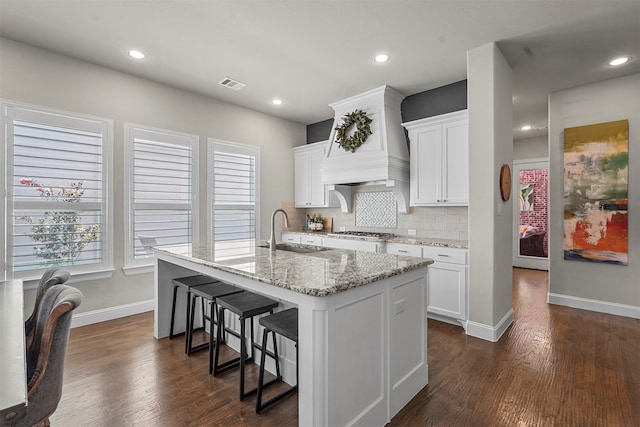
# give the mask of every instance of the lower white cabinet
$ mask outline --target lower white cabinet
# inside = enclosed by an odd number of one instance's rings
[[[302,235],[301,234],[293,233],[283,232],[281,236],[282,242],[286,243],[301,244]]]
[[[426,305],[428,314],[435,319],[448,321],[452,320],[460,322],[464,326],[467,319],[467,275],[468,267],[467,257],[468,251],[464,249],[424,246],[423,251],[423,257],[434,259],[434,264],[429,266],[429,280]]]

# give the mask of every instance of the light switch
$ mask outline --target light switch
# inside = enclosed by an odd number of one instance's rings
[[[416,236],[416,230],[414,229],[408,229],[408,235],[411,236]]]
[[[405,310],[405,301],[406,300],[402,299],[395,302],[395,314],[397,315],[401,313]]]

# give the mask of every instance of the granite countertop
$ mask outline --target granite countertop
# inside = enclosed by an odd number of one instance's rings
[[[432,264],[433,260],[429,259],[352,250],[334,249],[319,250],[311,253],[300,253],[278,250],[272,254],[268,248],[258,247],[251,240],[244,246],[225,247],[211,243],[170,245],[154,247],[155,252],[172,256],[266,283],[313,296],[325,296],[337,293]]]
[[[439,247],[445,247],[463,249],[468,249],[468,240],[462,240],[440,239],[430,238],[426,238],[410,236],[398,236],[391,238],[383,238],[363,237],[347,235],[328,235],[332,233],[305,230],[301,231],[283,230],[284,233],[290,233],[326,237],[346,239],[388,242],[419,245]]]

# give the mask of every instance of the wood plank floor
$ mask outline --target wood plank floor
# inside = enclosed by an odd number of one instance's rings
[[[541,271],[514,269],[513,283],[514,323],[497,344],[464,335],[462,328],[435,321],[429,321],[428,333],[429,383],[391,422],[393,426],[640,426],[640,320],[608,315],[546,304],[547,274]],[[73,329],[68,350],[62,400],[51,419],[52,426],[145,426],[297,426],[297,400],[295,394],[259,415],[254,414],[254,398],[238,402],[238,370],[215,377],[208,375],[208,358],[205,351],[188,357],[183,352],[183,339],[154,340],[152,312]]]

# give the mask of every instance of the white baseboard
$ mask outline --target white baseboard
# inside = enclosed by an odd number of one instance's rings
[[[493,342],[497,342],[511,324],[513,321],[513,309],[510,309],[500,321],[494,326],[487,325],[471,321],[467,321],[466,334],[478,338]]]
[[[592,311],[609,314],[633,318],[640,319],[640,307],[622,304],[571,296],[549,293],[548,298],[548,303]]]
[[[73,316],[71,326],[73,328],[106,321],[154,310],[154,300],[148,300],[139,302],[113,307],[75,314]]]

